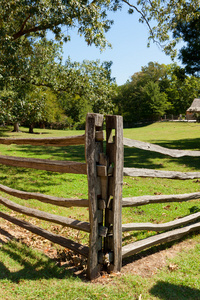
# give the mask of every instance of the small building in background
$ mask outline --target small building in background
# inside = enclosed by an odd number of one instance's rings
[[[186,119],[189,120],[194,120],[198,119],[198,118],[200,115],[200,98],[195,98],[192,103],[190,107],[187,109],[186,114]]]

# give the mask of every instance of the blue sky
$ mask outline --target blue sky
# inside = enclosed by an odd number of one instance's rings
[[[146,66],[150,61],[167,64],[173,63],[170,57],[165,55],[155,44],[151,43],[151,47],[147,49],[148,33],[148,29],[146,24],[142,24],[138,22],[139,15],[136,12],[130,16],[127,12],[127,8],[125,6],[124,9],[115,13],[110,13],[111,18],[115,21],[106,36],[108,40],[112,45],[112,49],[108,48],[101,53],[99,49],[94,46],[87,46],[83,38],[77,35],[77,33],[72,31],[71,41],[65,44],[64,45],[64,62],[70,55],[71,60],[81,62],[85,59],[88,60],[94,60],[99,59],[102,61],[113,61],[112,70],[112,76],[115,77],[118,85],[122,85],[136,72],[140,71],[142,66]],[[181,64],[177,59],[176,61],[180,66]]]

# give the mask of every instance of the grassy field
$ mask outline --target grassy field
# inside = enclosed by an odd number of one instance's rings
[[[167,260],[166,264],[156,270],[151,276],[141,275],[127,270],[123,275],[104,275],[105,279],[92,284],[81,277],[74,276],[65,263],[61,268],[57,265],[34,245],[38,245],[40,241],[32,235],[30,243],[23,243],[21,238],[19,242],[12,241],[1,246],[0,257],[0,294],[2,299],[140,299],[200,299],[200,254],[200,237],[197,233],[187,237],[183,241],[187,246]],[[0,165],[0,183],[15,189],[64,197],[87,198],[87,179],[85,175],[63,174],[44,171],[10,167]],[[180,123],[157,123],[138,128],[124,129],[124,137],[155,143],[168,148],[200,150],[200,124]],[[144,195],[188,193],[200,191],[200,180],[174,180],[151,178],[137,178],[124,177],[123,192],[123,197]],[[200,158],[183,157],[178,159],[172,158],[156,153],[125,147],[124,163],[126,167],[152,168],[157,170],[200,171]],[[182,203],[173,203],[168,206],[164,204],[148,205],[136,208],[124,208],[122,217],[123,223],[134,222],[153,222],[157,223],[166,222],[189,214],[192,207],[196,206],[200,207],[199,200]],[[19,146],[12,145],[8,146],[0,145],[0,154],[5,155],[40,158],[58,160],[65,160],[84,161],[84,146],[59,147]],[[56,214],[88,221],[88,210],[84,208],[61,208],[39,202],[35,200],[25,201],[0,193],[4,196],[20,204],[40,209]],[[88,244],[88,235],[77,231],[52,225],[47,222],[32,219],[31,221],[42,227],[72,238],[83,243]],[[34,137],[42,137],[74,135],[84,134],[84,131],[63,131],[36,129]],[[123,234],[123,245],[156,233],[143,231],[141,232],[131,232]],[[13,134],[8,128],[1,128],[0,137],[29,137],[28,129],[21,128],[22,132]],[[148,252],[150,256],[154,253],[165,251],[180,243],[172,243],[164,246],[155,247]],[[143,253],[139,256],[133,257],[124,263],[127,267],[129,263],[138,260],[147,254]],[[46,248],[49,252],[51,248],[58,252],[60,248],[47,242]],[[10,212],[5,207],[0,206],[1,211]],[[17,227],[11,226],[12,231],[17,231]],[[0,225],[5,222],[1,219]],[[30,220],[27,216],[22,218]]]

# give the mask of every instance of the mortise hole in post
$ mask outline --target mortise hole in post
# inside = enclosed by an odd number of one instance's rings
[[[115,129],[109,129],[109,132],[107,132],[107,142],[110,143],[114,143],[115,141]]]

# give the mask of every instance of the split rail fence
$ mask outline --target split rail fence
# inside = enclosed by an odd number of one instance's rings
[[[41,159],[6,156],[0,155],[0,164],[17,167],[31,168],[53,172],[83,174],[87,175],[88,181],[88,199],[80,199],[60,198],[43,194],[16,190],[0,184],[0,190],[3,192],[25,200],[32,199],[51,204],[66,207],[89,207],[89,222],[85,222],[65,217],[52,214],[46,212],[20,205],[1,196],[0,197],[0,203],[8,208],[20,213],[47,221],[49,221],[89,233],[89,246],[80,244],[62,236],[53,233],[27,222],[0,211],[0,217],[45,238],[66,248],[73,250],[75,253],[80,254],[87,258],[87,267],[88,277],[92,279],[98,276],[100,269],[100,262],[104,262],[104,243],[108,245],[107,238],[110,215],[105,211],[107,206],[108,190],[112,195],[113,203],[113,214],[116,210],[115,217],[117,220],[114,227],[115,233],[121,225],[120,219],[117,218],[118,206],[121,202],[119,196],[121,197],[122,184],[123,160],[120,154],[123,150],[122,137],[123,125],[121,116],[106,116],[106,133],[107,137],[106,146],[106,155],[103,151],[104,134],[103,129],[104,116],[100,114],[88,114],[86,120],[85,135],[60,138],[0,138],[0,144],[34,145],[53,146],[85,145],[85,163],[69,161],[56,161]],[[118,241],[118,235],[113,234],[113,243],[115,243],[116,249],[121,249],[121,239]],[[113,271],[118,262],[118,253],[112,261]],[[115,132],[115,139],[112,138],[112,132]],[[121,149],[118,148],[119,141],[121,141]],[[109,243],[110,239],[111,234],[109,234]]]
[[[165,223],[160,224],[146,223],[138,223],[122,224],[122,232],[129,231],[145,230],[158,232],[162,232],[162,233],[143,239],[122,247],[122,258],[132,255],[152,246],[176,240],[193,231],[200,230],[200,222],[196,222],[200,217],[200,212],[199,212]],[[130,207],[146,205],[157,203],[182,202],[196,199],[200,199],[200,192],[194,192],[196,193],[172,195],[158,195],[152,196],[148,195],[136,197],[122,198],[122,207]],[[200,172],[187,172],[165,171],[137,168],[123,168],[123,176],[146,177],[153,177],[184,180],[189,179],[200,178]],[[185,156],[198,157],[200,156],[200,151],[180,150],[168,149],[161,146],[139,141],[126,138],[124,138],[123,142],[125,146],[138,148],[144,150],[156,152],[176,158]]]
[[[54,234],[37,226],[0,211],[0,217],[5,219],[34,233],[86,257],[88,278],[92,279],[98,276],[102,265],[109,271],[117,272],[121,270],[122,259],[154,245],[178,239],[189,232],[200,229],[200,223],[193,223],[200,218],[200,213],[196,213],[183,218],[162,224],[140,223],[122,224],[122,207],[148,205],[146,204],[187,201],[200,198],[200,193],[196,193],[177,195],[163,195],[122,198],[123,176],[159,177],[164,178],[183,179],[200,178],[200,173],[196,172],[187,173],[130,168],[123,168],[124,145],[157,152],[175,157],[180,157],[185,155],[200,156],[200,151],[191,151],[171,150],[155,145],[134,140],[123,138],[123,120],[121,116],[113,116],[109,115],[105,117],[106,136],[105,147],[103,127],[104,117],[100,114],[87,114],[85,135],[60,138],[21,138],[17,139],[7,138],[0,138],[0,144],[37,145],[54,146],[85,145],[85,153],[86,163],[67,161],[57,161],[6,156],[0,155],[0,164],[18,167],[31,168],[64,173],[87,174],[88,184],[88,199],[80,199],[62,198],[36,193],[15,190],[0,184],[0,190],[6,193],[25,200],[32,199],[51,204],[66,207],[89,207],[89,222],[85,222],[52,214],[20,205],[0,196],[0,204],[23,214],[59,224],[89,233],[89,245],[85,246],[59,235]],[[163,232],[147,238],[122,247],[122,231],[149,230]]]

